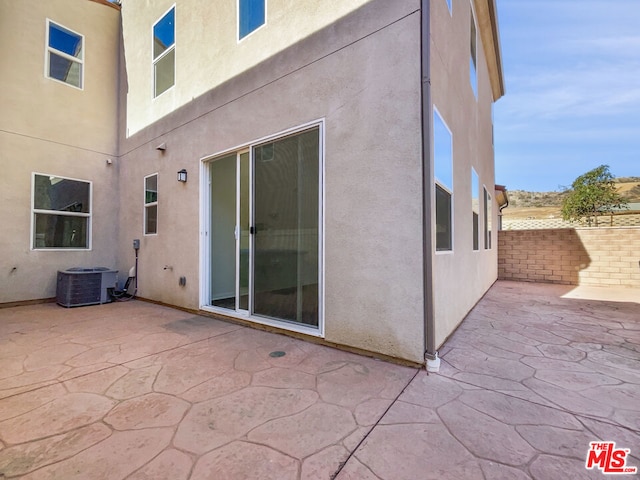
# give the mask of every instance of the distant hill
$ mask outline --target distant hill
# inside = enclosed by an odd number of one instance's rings
[[[544,192],[535,192],[520,190],[508,190],[509,207],[503,210],[504,218],[524,219],[561,218],[561,207],[563,199],[566,193],[558,191]],[[640,177],[623,177],[615,179],[617,188],[629,203],[640,202]]]
[[[540,207],[560,207],[565,194],[566,193],[553,191],[551,192],[535,192],[520,190],[508,190],[509,207],[525,208]]]
[[[535,192],[520,190],[508,190],[509,203],[509,207],[525,208],[550,207],[561,207],[563,199],[566,193],[558,191],[544,192]],[[625,197],[628,202],[640,202],[640,177],[622,177],[615,179],[617,186],[619,192]]]

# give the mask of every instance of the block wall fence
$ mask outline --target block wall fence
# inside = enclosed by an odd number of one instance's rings
[[[575,285],[640,287],[640,227],[619,228],[590,228],[568,229],[522,230],[498,231],[498,279]]]

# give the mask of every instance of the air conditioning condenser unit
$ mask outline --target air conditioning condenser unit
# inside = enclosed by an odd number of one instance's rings
[[[109,290],[117,288],[117,275],[118,271],[103,267],[84,268],[80,267],[75,267],[62,271],[58,271],[57,276],[56,300],[59,305],[66,307],[93,305],[107,303],[112,301]]]

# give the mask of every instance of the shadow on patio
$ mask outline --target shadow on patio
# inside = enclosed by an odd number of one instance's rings
[[[615,441],[617,446],[632,449],[626,465],[640,467],[640,304],[578,298],[587,294],[552,285],[497,282],[442,349],[442,372],[432,374],[281,336],[138,301],[72,309],[49,304],[0,309],[0,478],[183,479],[229,478],[388,479],[602,478],[600,470],[587,471],[584,466],[590,440]]]

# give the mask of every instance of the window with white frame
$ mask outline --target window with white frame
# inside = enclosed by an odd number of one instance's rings
[[[90,249],[91,201],[92,182],[34,173],[32,188],[32,249]]]
[[[453,247],[453,222],[452,213],[453,179],[452,175],[453,167],[452,134],[436,108],[434,106],[433,123],[433,137],[435,184],[436,245],[436,251],[451,251]]]
[[[472,212],[472,246],[473,250],[479,250],[479,218],[480,208],[479,185],[479,178],[474,168],[471,169],[471,190],[472,202],[471,206]]]
[[[477,30],[475,16],[473,9],[471,7],[470,17],[471,15],[470,26],[470,83],[474,94],[477,98],[478,91],[477,64]]]
[[[488,192],[486,188],[484,188],[484,249],[492,249],[492,197]]]
[[[240,40],[265,24],[266,18],[266,0],[238,0],[238,38]]]
[[[158,96],[170,88],[175,85],[175,5],[160,19],[153,25],[153,60],[154,82],[154,97]]]
[[[51,21],[47,19],[47,41],[46,64],[46,76],[56,80],[73,86],[79,88],[83,88],[83,74],[84,52],[83,46],[84,40],[83,36]]]
[[[158,202],[158,174],[152,174],[144,178],[144,235],[153,235],[157,234]]]

